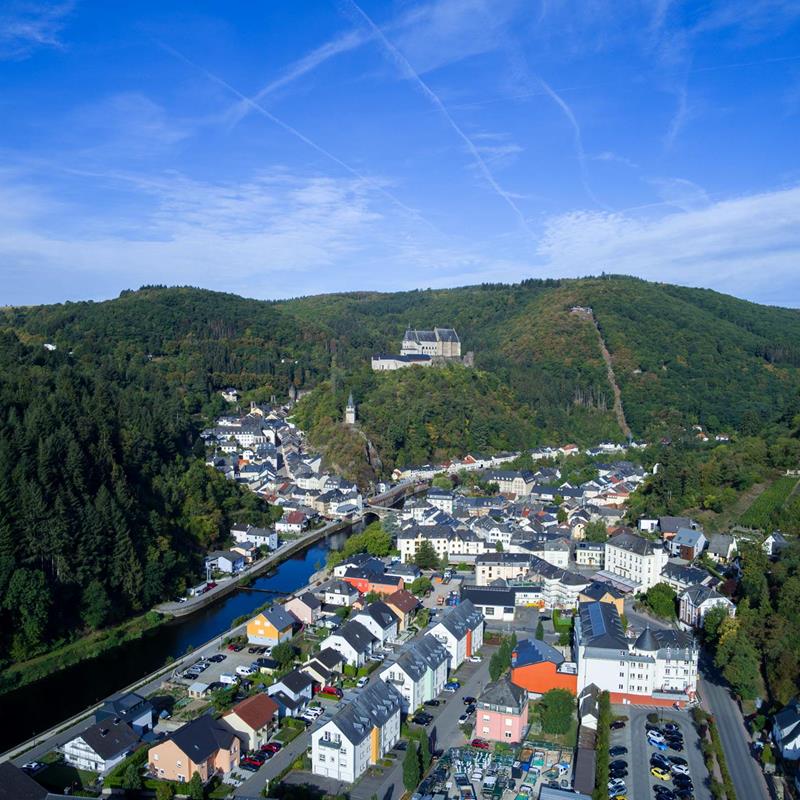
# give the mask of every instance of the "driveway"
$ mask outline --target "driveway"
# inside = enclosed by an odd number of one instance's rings
[[[611,746],[622,745],[628,748],[628,755],[619,757],[628,762],[629,775],[625,780],[629,790],[628,795],[631,800],[648,800],[655,796],[651,787],[661,784],[672,788],[672,783],[662,781],[650,775],[650,756],[657,750],[647,743],[645,732],[647,714],[659,711],[651,707],[624,705],[614,705],[613,712],[617,715],[626,715],[630,718],[624,729],[611,731]],[[692,724],[689,714],[671,709],[663,709],[661,715],[662,722],[673,722],[678,724],[684,736],[684,752],[664,751],[667,753],[677,755],[687,760],[694,785],[694,793],[696,800],[712,800],[708,785],[709,777],[702,757],[699,738]]]
[[[741,713],[716,669],[702,655],[700,667],[699,691],[704,705],[714,716],[733,783],[738,797],[756,800],[770,797],[762,770],[750,752],[749,746],[750,738],[745,728]]]

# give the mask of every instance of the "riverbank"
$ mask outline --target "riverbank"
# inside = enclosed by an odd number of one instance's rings
[[[170,620],[170,615],[152,610],[110,628],[95,631],[72,642],[23,662],[13,664],[0,672],[0,696],[41,680],[59,670],[74,666],[84,661],[96,658],[120,646],[140,639]]]

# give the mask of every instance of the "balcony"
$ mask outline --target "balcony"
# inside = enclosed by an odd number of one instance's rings
[[[321,746],[332,749],[337,750],[341,749],[341,743],[330,739],[320,738],[317,743]]]

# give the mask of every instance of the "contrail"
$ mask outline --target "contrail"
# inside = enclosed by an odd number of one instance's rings
[[[543,78],[539,77],[537,78],[545,92],[559,107],[567,118],[573,130],[573,135],[574,145],[580,168],[582,184],[589,198],[599,206],[607,209],[607,206],[600,202],[592,190],[589,184],[586,166],[586,158],[582,140],[580,127],[574,114],[569,106],[558,93],[555,92]]]
[[[328,60],[340,54],[348,52],[360,46],[369,39],[362,34],[351,31],[318,47],[303,57],[291,64],[283,74],[266,85],[253,96],[252,100],[257,103],[261,102],[264,98],[310,72]],[[230,114],[232,118],[231,124],[232,128],[241,121],[252,108],[248,103],[241,101],[231,109]]]
[[[533,235],[523,214],[510,195],[499,185],[485,161],[472,141],[455,121],[439,97],[422,79],[406,58],[387,38],[381,30],[354,0],[346,0],[347,4],[360,16],[379,40],[400,69],[411,79],[415,82],[423,93],[441,113],[454,131],[462,140],[484,178],[489,185],[506,203],[512,210],[528,233]]]
[[[231,85],[218,76],[192,61],[177,50],[159,40],[155,40],[157,44],[169,53],[189,66],[205,75],[208,79],[222,87],[245,103],[255,111],[343,169],[361,181],[371,186],[389,200],[408,214],[424,223],[438,234],[438,229],[418,212],[405,204],[373,180],[362,174],[333,154],[319,145],[292,126],[278,118],[257,102],[247,97]]]

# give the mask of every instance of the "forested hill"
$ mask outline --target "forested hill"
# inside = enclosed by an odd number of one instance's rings
[[[700,424],[712,432],[759,431],[797,413],[800,384],[800,311],[762,306],[712,292],[613,276],[576,280],[532,280],[513,285],[494,284],[445,290],[322,295],[281,302],[256,301],[197,289],[149,287],[104,303],[80,303],[6,310],[0,318],[25,341],[41,345],[49,341],[80,359],[102,353],[123,359],[140,356],[181,395],[186,413],[199,412],[217,390],[231,384],[246,392],[246,399],[285,398],[290,382],[304,390],[331,379],[332,395],[322,405],[341,410],[350,387],[365,410],[367,433],[380,440],[389,416],[406,419],[409,425],[434,423],[441,435],[415,437],[413,457],[465,443],[495,445],[492,434],[464,439],[445,409],[450,391],[464,391],[465,379],[452,373],[444,379],[372,375],[368,360],[374,352],[397,352],[405,327],[454,326],[466,350],[474,350],[476,368],[492,386],[480,389],[510,411],[509,421],[523,419],[524,438],[565,437],[585,442],[621,434],[611,411],[613,395],[592,321],[569,312],[573,306],[591,307],[612,358],[627,418],[635,436],[654,436],[674,425]],[[421,409],[417,419],[406,398],[418,384],[438,395],[428,399],[443,412]],[[391,461],[403,445],[384,440]],[[386,385],[400,383],[393,402]]]

